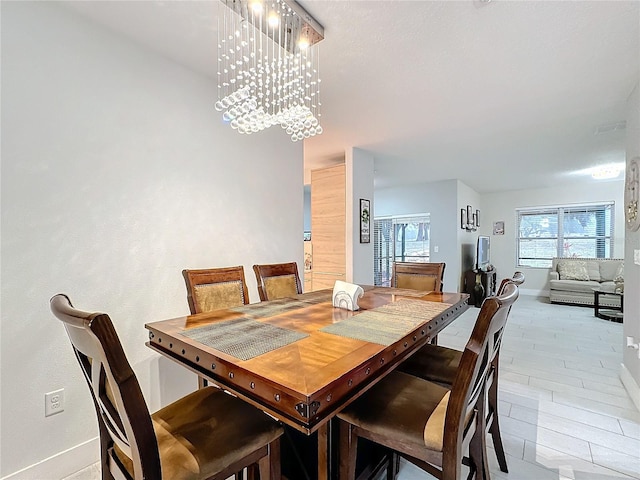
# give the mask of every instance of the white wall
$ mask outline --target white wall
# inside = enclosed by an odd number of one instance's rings
[[[517,270],[523,271],[526,279],[522,289],[527,293],[548,295],[548,268],[537,268],[517,267],[516,236],[516,217],[515,208],[572,204],[615,201],[615,224],[613,254],[614,258],[623,258],[624,249],[623,180],[590,184],[588,188],[583,186],[559,185],[547,188],[514,191],[486,194],[482,195],[482,216],[480,232],[491,237],[491,261],[496,268],[499,279],[511,275]],[[505,221],[505,235],[492,235],[492,226],[494,221]]]
[[[431,225],[430,236],[431,262],[445,262],[444,289],[448,291],[459,291],[461,273],[461,254],[458,233],[460,226],[458,203],[458,190],[460,182],[456,180],[446,181],[392,188],[375,189],[374,217],[429,213]],[[433,251],[437,245],[438,252]]]
[[[52,2],[2,2],[2,252],[0,347],[2,362],[0,477],[34,466],[13,478],[59,478],[95,460],[97,427],[90,396],[61,324],[50,314],[48,300],[54,293],[66,292],[79,308],[109,312],[152,410],[196,386],[195,376],[162,359],[145,346],[144,323],[189,313],[181,269],[244,264],[252,301],[259,299],[250,265],[258,262],[303,261],[302,144],[293,144],[280,129],[242,137],[223,124],[213,106],[216,84],[84,20]],[[44,418],[44,393],[65,387],[65,412]],[[68,449],[64,463],[54,459],[32,466]],[[75,448],[88,440],[90,448]]]
[[[640,250],[640,230],[633,232],[627,229],[625,239],[625,284],[624,311],[624,336],[633,336],[636,343],[640,342],[640,294],[640,266],[634,263],[634,250]],[[626,154],[628,163],[632,159],[640,155],[640,83],[637,83],[628,101]],[[621,374],[623,382],[634,400],[636,405],[640,410],[640,361],[637,350],[625,348],[623,357],[624,363]],[[623,337],[623,344],[627,343]]]
[[[374,159],[372,155],[362,149],[352,148],[347,150],[345,154],[346,180],[346,208],[347,212],[346,219],[346,279],[350,282],[366,285],[374,285],[374,276],[373,221],[370,222],[371,230],[369,243],[360,243],[360,199],[369,199],[372,211],[375,203],[374,194]]]

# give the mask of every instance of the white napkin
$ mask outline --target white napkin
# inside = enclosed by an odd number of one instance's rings
[[[364,291],[361,286],[337,280],[334,285],[333,294],[333,306],[335,307],[353,311],[360,310],[357,301],[364,295]]]

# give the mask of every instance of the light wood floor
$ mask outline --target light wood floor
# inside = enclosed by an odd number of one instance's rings
[[[510,474],[500,472],[493,451],[489,452],[492,479],[501,480],[604,480],[640,478],[640,415],[620,382],[618,374],[622,359],[623,343],[622,325],[594,318],[592,308],[548,304],[547,300],[522,295],[513,308],[505,331],[501,353],[500,388],[500,421]],[[471,308],[440,335],[439,344],[462,349],[467,340],[478,312],[476,308]],[[423,480],[433,478],[410,464],[402,463],[399,480]],[[97,480],[100,474],[96,464],[63,480]]]
[[[500,472],[493,450],[489,452],[492,479],[531,480],[608,480],[633,478],[640,479],[640,415],[618,378],[623,348],[622,325],[608,322],[594,317],[592,308],[549,304],[547,299],[521,296],[512,309],[505,332],[501,351],[499,404],[501,428],[510,474]],[[468,338],[478,310],[472,307],[438,337],[441,345],[462,349]],[[410,464],[402,463],[399,480],[429,479],[433,478]]]

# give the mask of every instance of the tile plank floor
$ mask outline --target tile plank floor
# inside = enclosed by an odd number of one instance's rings
[[[640,415],[619,379],[619,371],[622,360],[623,342],[623,326],[593,317],[593,308],[549,304],[548,299],[521,295],[512,309],[503,340],[500,363],[500,423],[510,474],[500,472],[493,450],[489,452],[492,479],[531,480],[587,480],[640,479]],[[476,308],[471,308],[439,336],[439,344],[459,349],[464,347],[478,312]],[[432,477],[410,464],[402,462],[399,480],[431,479]]]
[[[488,453],[493,480],[591,480],[640,479],[640,414],[629,397],[619,379],[619,370],[622,359],[623,337],[622,325],[608,322],[594,317],[592,308],[548,304],[549,299],[521,296],[512,309],[503,339],[500,368],[500,421],[510,474],[500,472],[493,450]],[[479,310],[472,307],[439,336],[439,344],[458,349],[464,348]],[[403,460],[398,480],[421,480],[434,478]],[[63,480],[96,480],[101,476],[96,464]]]

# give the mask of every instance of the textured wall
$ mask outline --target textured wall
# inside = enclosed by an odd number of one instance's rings
[[[196,386],[195,377],[161,359],[144,345],[146,338],[144,323],[189,313],[181,269],[244,264],[252,301],[258,300],[251,264],[290,260],[302,261],[303,201],[302,144],[293,144],[280,129],[242,137],[223,124],[213,106],[216,84],[83,19],[52,2],[2,2],[2,317],[0,327],[2,363],[0,478],[95,438],[97,430],[89,394],[61,324],[49,313],[48,300],[54,293],[67,292],[79,308],[110,312],[152,410]],[[65,387],[67,409],[61,414],[44,418],[44,393]],[[66,467],[92,460],[75,456]],[[50,469],[44,478],[60,478],[60,472]]]

